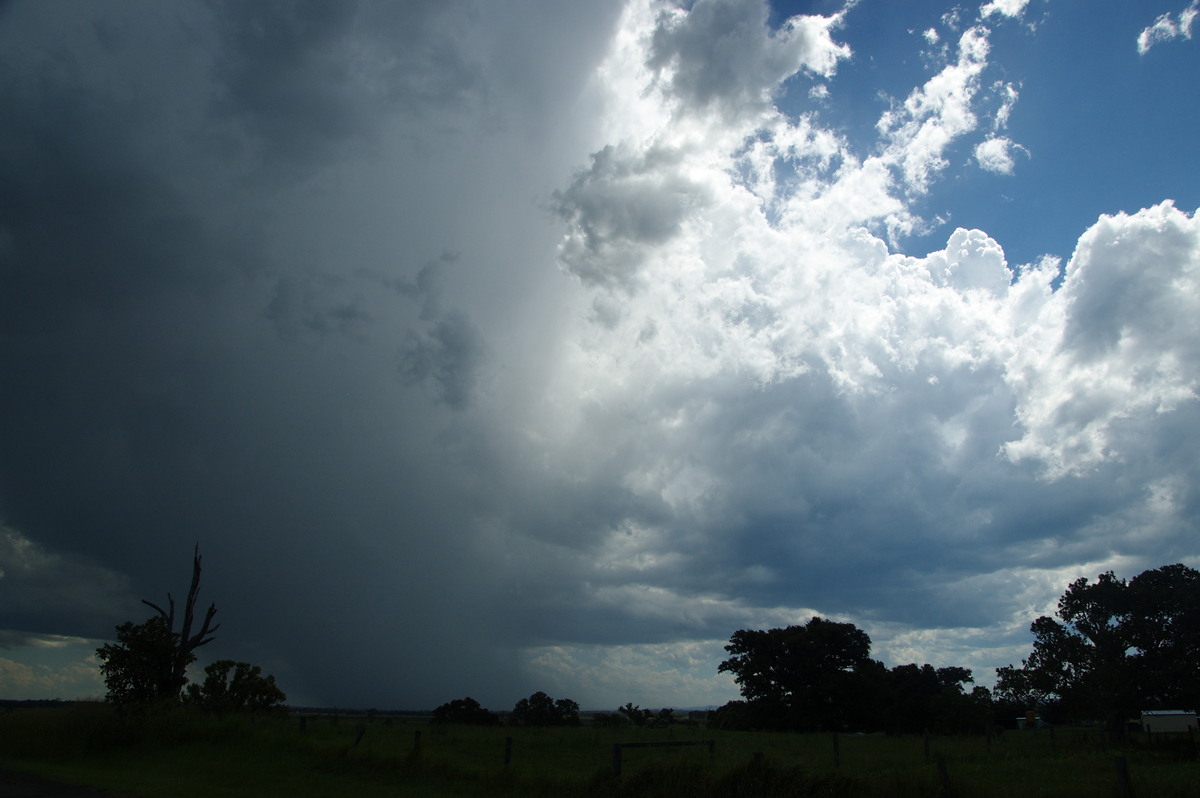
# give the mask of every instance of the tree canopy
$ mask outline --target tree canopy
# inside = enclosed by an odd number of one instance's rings
[[[1019,667],[1009,666],[998,669],[997,692],[1001,698],[1050,711],[1068,719],[1097,719],[1106,721],[1114,732],[1139,710],[1173,708],[1194,709],[1200,706],[1200,572],[1179,563],[1143,572],[1127,582],[1110,571],[1099,575],[1094,583],[1083,577],[1071,583],[1058,602],[1057,619],[1042,615],[1031,624],[1034,641],[1030,656]]]
[[[176,607],[174,597],[168,592],[168,610],[143,598],[143,603],[155,610],[159,616],[137,625],[128,622],[117,627],[117,644],[107,644],[97,650],[110,701],[122,703],[160,699],[177,701],[187,683],[186,669],[196,659],[195,650],[214,640],[213,634],[220,626],[212,623],[217,610],[214,603],[209,606],[197,631],[193,631],[201,574],[201,557],[198,544],[194,552],[192,579],[185,602],[180,631],[175,633]]]
[[[888,668],[870,657],[870,636],[854,625],[815,617],[802,625],[766,630],[738,630],[725,648],[732,655],[717,670],[733,674],[746,701],[729,703],[718,712],[717,723],[733,728],[773,728],[803,730],[830,730],[851,729],[865,731],[913,732],[927,729],[948,732],[982,730],[989,716],[990,694],[983,687],[966,694],[963,686],[973,681],[970,669],[909,664]]]
[[[140,624],[129,622],[116,626],[116,642],[107,644],[97,650],[101,672],[107,687],[107,699],[114,703],[178,702],[188,681],[187,669],[196,659],[195,650],[212,641],[219,626],[212,623],[216,610],[215,604],[209,606],[197,629],[193,632],[201,573],[201,558],[198,545],[194,553],[192,578],[183,609],[180,630],[175,632],[176,606],[173,596],[168,592],[167,609],[148,601],[142,600],[159,614]],[[261,711],[281,708],[286,698],[271,675],[264,676],[258,666],[231,660],[218,660],[205,669],[205,679],[202,684],[188,686],[186,697],[188,703],[219,711]]]
[[[470,697],[466,697],[448,702],[437,707],[433,712],[433,722],[437,724],[453,723],[458,724],[490,726],[499,724],[499,717],[481,706],[479,702]]]
[[[719,665],[718,672],[732,672],[746,699],[779,716],[770,725],[838,729],[861,707],[866,672],[883,667],[870,658],[870,639],[866,632],[851,624],[814,617],[805,624],[767,630],[737,630],[724,648],[731,656]]]
[[[527,726],[575,726],[580,724],[579,706],[575,701],[568,699],[552,699],[546,692],[539,691],[526,698],[520,699],[515,705],[511,716],[514,723]]]
[[[260,667],[249,663],[230,660],[219,660],[206,666],[204,683],[188,685],[186,696],[189,703],[223,714],[229,712],[275,712],[283,709],[286,696],[277,686],[273,675],[263,675]]]
[[[101,673],[107,688],[107,701],[118,704],[143,703],[169,696],[178,696],[173,669],[178,650],[178,636],[172,631],[163,618],[154,617],[141,624],[127,622],[116,626],[116,643],[106,644],[97,650]]]

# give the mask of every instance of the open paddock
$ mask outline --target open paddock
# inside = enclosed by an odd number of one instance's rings
[[[1136,795],[1170,798],[1200,797],[1193,740],[1183,738],[1164,745],[1142,740],[1118,749],[1108,746],[1099,730],[1045,729],[978,736],[944,737],[733,732],[699,726],[538,728],[438,726],[413,716],[309,714],[302,730],[299,717],[222,718],[176,711],[121,716],[102,703],[16,711],[0,714],[0,764],[71,782],[96,786],[130,798],[179,798],[354,795],[359,796],[723,796],[734,795],[909,796],[954,795],[963,798],[1061,798]],[[614,771],[614,745],[633,744],[622,748],[620,777]],[[656,745],[673,742],[698,742],[693,745]]]

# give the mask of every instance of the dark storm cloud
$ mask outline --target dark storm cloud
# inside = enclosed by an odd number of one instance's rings
[[[431,378],[434,382],[440,399],[455,410],[462,410],[467,406],[476,387],[479,369],[483,358],[483,339],[477,328],[460,311],[450,311],[437,321],[426,334],[412,334],[401,352],[401,370],[406,379],[416,382]]]
[[[425,114],[432,108],[477,106],[484,101],[486,85],[481,69],[455,39],[463,3],[414,2],[394,5],[365,2],[282,2],[246,3],[215,0],[209,4],[215,18],[219,44],[214,60],[214,110],[243,125],[259,158],[269,163],[281,160],[299,164],[336,155],[349,142],[373,146],[378,123],[390,113]]]
[[[49,553],[13,529],[0,525],[0,629],[29,631],[10,631],[0,634],[0,648],[18,647],[25,641],[38,638],[32,630],[53,629],[59,634],[88,634],[96,628],[120,622],[125,614],[136,610],[128,596],[128,580],[121,574],[75,556]]]
[[[12,545],[0,552],[5,627],[17,634],[108,636],[116,622],[144,617],[140,597],[157,601],[186,589],[190,549],[198,540],[206,562],[201,600],[217,602],[222,629],[210,655],[254,660],[279,675],[294,700],[369,706],[431,706],[466,690],[508,701],[529,692],[502,631],[520,628],[493,598],[506,578],[486,568],[472,536],[479,507],[462,472],[483,448],[469,431],[444,430],[447,408],[461,416],[472,408],[491,354],[475,313],[424,264],[451,246],[505,262],[511,255],[478,245],[475,222],[433,212],[485,202],[445,176],[470,158],[487,165],[492,155],[453,144],[464,131],[502,130],[509,121],[488,105],[485,74],[463,37],[479,10],[467,4],[95,5],[58,27],[33,3],[9,15],[0,96],[0,522],[40,555],[22,560]],[[544,18],[572,22],[578,37],[590,40],[595,14],[554,13]],[[528,39],[530,9],[495,27]],[[586,68],[567,59],[551,84],[565,86]],[[546,225],[528,190],[518,217]],[[397,366],[407,356],[408,376],[433,387],[413,386]],[[517,63],[502,67],[525,91]],[[569,55],[600,52],[595,42]]]

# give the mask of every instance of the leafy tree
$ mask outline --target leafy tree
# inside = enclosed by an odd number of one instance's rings
[[[630,702],[622,707],[618,707],[618,717],[623,716],[626,721],[636,726],[644,726],[665,727],[674,722],[674,710],[669,708],[661,708],[656,714],[653,710],[640,708]]]
[[[1172,564],[1144,572],[1130,580],[1131,605],[1130,638],[1138,653],[1136,665],[1145,708],[1161,709],[1172,708],[1200,709],[1200,572],[1181,564]]]
[[[732,672],[747,702],[753,722],[758,726],[835,730],[845,727],[851,718],[858,718],[878,692],[879,678],[884,666],[870,658],[870,639],[867,633],[851,624],[814,617],[804,625],[766,630],[740,630],[734,633],[725,649],[731,656],[719,665],[718,672]]]
[[[553,699],[541,690],[526,698],[519,699],[512,712],[512,719],[514,723],[527,726],[579,726],[579,706],[575,701],[568,699]]]
[[[96,653],[101,662],[100,670],[107,687],[107,701],[118,704],[145,703],[170,695],[174,682],[173,665],[178,648],[178,639],[163,618],[154,617],[141,624],[123,623],[116,627],[116,643],[104,644]]]
[[[448,702],[436,708],[433,713],[433,722],[439,724],[450,723],[487,726],[498,725],[499,717],[481,706],[475,699],[467,697]]]
[[[128,623],[117,626],[117,644],[107,644],[96,651],[111,702],[124,703],[154,700],[177,700],[187,682],[186,669],[196,659],[194,650],[214,640],[212,635],[220,626],[211,624],[216,612],[216,605],[210,605],[197,632],[193,633],[195,603],[198,597],[201,572],[201,558],[197,544],[194,555],[192,581],[186,598],[180,632],[175,632],[175,599],[168,593],[168,611],[147,600],[142,600],[160,615],[139,625]]]
[[[1066,717],[1103,719],[1114,734],[1120,734],[1125,720],[1142,709],[1161,708],[1178,703],[1193,709],[1200,697],[1200,573],[1179,563],[1144,572],[1128,582],[1116,578],[1112,571],[1100,575],[1094,583],[1083,577],[1071,583],[1058,602],[1057,620],[1043,615],[1030,624],[1034,637],[1033,651],[1020,668],[1009,666],[998,669],[997,694],[1006,701],[1024,701],[1028,707],[1052,708]]]
[[[283,710],[286,696],[277,686],[273,675],[263,676],[260,667],[248,663],[229,660],[219,660],[205,667],[205,679],[201,685],[192,684],[188,686],[186,695],[188,703],[224,714],[230,712],[271,712]]]
[[[629,702],[624,706],[618,708],[618,712],[622,715],[632,724],[636,726],[644,726],[653,719],[653,712],[648,709],[641,709],[640,706],[636,706]]]
[[[983,730],[990,706],[990,695],[984,687],[967,694],[964,686],[974,681],[970,669],[958,667],[935,668],[930,665],[907,664],[892,668],[888,673],[883,728],[890,733],[916,733],[926,729],[943,733],[950,733]]]

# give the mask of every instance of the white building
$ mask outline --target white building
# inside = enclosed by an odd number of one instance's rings
[[[1198,728],[1197,715],[1195,711],[1173,710],[1157,710],[1155,711],[1142,711],[1141,716],[1142,727],[1147,734],[1168,733],[1186,733],[1190,730],[1194,732]]]

